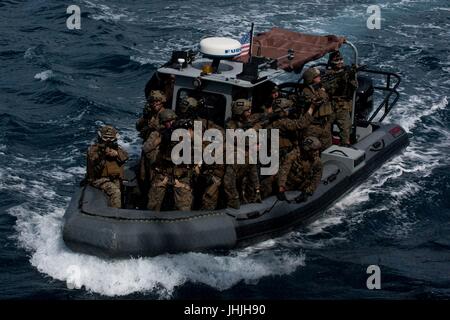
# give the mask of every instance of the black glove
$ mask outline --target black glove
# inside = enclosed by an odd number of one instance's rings
[[[300,192],[300,194],[295,198],[295,202],[300,203],[305,202],[307,200],[308,196],[306,193]]]
[[[260,190],[256,190],[255,201],[257,203],[261,203],[262,201],[260,193]]]
[[[269,120],[272,122],[280,119],[281,117],[280,113],[276,112],[275,113],[271,113],[269,117]]]
[[[86,176],[85,178],[82,178],[84,179],[80,181],[80,187],[84,187],[84,186],[88,185],[89,181],[88,183],[88,180]]]
[[[213,184],[213,180],[212,175],[208,174],[207,175],[203,175],[204,182],[206,186],[209,186]]]
[[[166,128],[162,130],[161,135],[161,144],[167,146],[171,145],[172,141],[171,140],[172,133],[174,130],[172,127],[170,128]]]
[[[278,192],[276,196],[278,200],[283,201],[287,201],[288,199],[286,197],[285,192]]]
[[[296,115],[297,115],[298,111],[299,110],[295,107],[292,107],[288,109],[287,112],[288,117],[292,117]]]

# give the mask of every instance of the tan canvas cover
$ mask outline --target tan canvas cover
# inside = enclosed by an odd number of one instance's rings
[[[275,59],[288,55],[288,49],[293,49],[294,53],[294,60],[289,60],[286,58],[279,60],[278,65],[281,69],[290,70],[301,68],[306,63],[320,58],[326,54],[333,51],[338,50],[345,41],[345,37],[340,37],[333,35],[321,36],[305,34],[279,28],[273,28],[270,31],[258,34],[253,38],[252,52],[252,56],[262,56]]]

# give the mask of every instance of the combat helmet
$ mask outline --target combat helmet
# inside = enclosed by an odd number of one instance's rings
[[[175,112],[173,110],[169,109],[165,109],[165,110],[159,113],[159,119],[160,123],[163,123],[169,121],[176,120],[177,116]]]
[[[99,140],[106,142],[112,142],[116,141],[118,137],[118,133],[116,129],[113,127],[109,125],[104,125],[106,126],[101,127],[99,131],[98,132],[98,136]]]
[[[232,103],[232,115],[235,116],[240,116],[246,111],[250,110],[252,106],[252,104],[250,100],[246,99],[238,99]]]
[[[180,128],[183,129],[193,129],[194,127],[194,120],[190,119],[180,119],[176,121],[173,126],[176,129]]]
[[[151,102],[158,101],[164,104],[167,100],[166,96],[162,91],[158,90],[152,90],[150,93],[149,97],[149,101]]]
[[[303,78],[306,84],[311,84],[313,81],[313,79],[320,75],[320,71],[318,68],[312,67],[306,70],[303,75]]]
[[[333,51],[329,56],[328,65],[331,66],[336,65],[342,62],[343,62],[343,58],[340,52],[341,51],[335,50],[337,51]]]
[[[320,141],[316,137],[310,136],[309,136],[305,138],[302,145],[303,149],[303,150],[308,151],[320,150],[322,146]]]
[[[179,112],[182,114],[192,113],[198,106],[199,105],[198,100],[192,97],[185,97],[181,102],[178,108]]]
[[[274,113],[275,112],[277,112],[288,111],[286,110],[293,106],[294,102],[290,100],[285,98],[278,98],[276,99],[275,99],[272,105]]]
[[[274,93],[278,93],[280,90],[278,86],[277,85],[273,86],[273,87],[271,91],[272,95]]]

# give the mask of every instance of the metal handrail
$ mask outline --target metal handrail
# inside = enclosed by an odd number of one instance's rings
[[[355,113],[357,89],[356,87],[354,91],[353,90],[352,104],[351,121],[353,129],[352,131],[356,132],[355,121]],[[351,48],[353,52],[353,64],[357,66],[359,63],[359,54],[357,49],[355,45],[349,41],[345,40],[344,44],[348,45]],[[357,84],[358,75],[358,72],[355,72],[354,76],[354,80],[355,80]]]
[[[395,73],[386,71],[369,69],[361,69],[360,72],[385,75],[386,77],[386,87],[374,86],[374,90],[389,91],[375,111],[372,114],[368,120],[370,123],[374,119],[383,108],[384,106],[384,112],[382,116],[379,120],[381,123],[392,109],[398,100],[400,95],[397,89],[401,81],[401,77]],[[396,78],[396,82],[391,88],[392,77]],[[392,95],[395,95],[392,101],[391,99]]]

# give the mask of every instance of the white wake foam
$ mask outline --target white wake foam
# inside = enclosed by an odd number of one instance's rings
[[[47,70],[36,74],[33,78],[41,81],[44,81],[50,78],[54,75],[52,70]]]
[[[38,210],[27,204],[23,204],[9,209],[8,212],[17,218],[16,228],[18,241],[23,247],[32,252],[30,263],[41,272],[61,281],[73,280],[73,269],[77,270],[77,283],[86,290],[108,296],[116,296],[125,295],[137,292],[155,294],[160,298],[167,298],[171,296],[176,288],[188,282],[200,283],[205,284],[219,290],[227,290],[241,281],[247,283],[255,283],[265,276],[288,274],[294,271],[305,263],[305,258],[303,252],[291,253],[288,249],[280,253],[274,253],[269,250],[247,250],[235,251],[226,256],[198,253],[192,253],[176,255],[164,255],[153,258],[144,258],[124,260],[104,260],[91,256],[71,252],[65,246],[62,239],[62,232],[64,208],[50,205]]]

